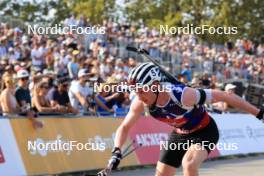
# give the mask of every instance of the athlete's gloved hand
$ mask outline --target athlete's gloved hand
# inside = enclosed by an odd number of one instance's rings
[[[112,166],[112,170],[115,170],[118,166],[120,162],[120,161],[122,158],[121,150],[119,148],[115,147],[112,152],[112,156],[108,162],[108,165],[111,166]]]
[[[98,174],[97,172],[97,176],[107,176],[107,172],[103,170],[104,171],[100,171]]]
[[[257,116],[256,116],[258,119],[263,121],[264,119],[264,109],[261,109]]]

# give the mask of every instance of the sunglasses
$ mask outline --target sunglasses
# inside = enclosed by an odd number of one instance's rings
[[[28,78],[21,78],[22,81],[26,81],[30,79]]]

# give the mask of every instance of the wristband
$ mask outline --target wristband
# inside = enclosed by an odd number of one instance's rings
[[[263,115],[264,117],[264,109],[261,109],[256,117],[257,118],[260,120],[264,118]]]
[[[121,155],[121,149],[117,147],[114,147],[112,151],[112,155],[114,153],[120,153]]]

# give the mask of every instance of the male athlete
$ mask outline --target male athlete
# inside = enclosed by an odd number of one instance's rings
[[[136,85],[153,86],[152,90],[146,91],[146,89],[140,88],[136,89],[136,96],[132,102],[129,112],[124,120],[117,130],[114,143],[115,146],[112,152],[112,156],[108,164],[108,168],[112,165],[112,169],[116,169],[122,158],[121,149],[122,145],[125,143],[129,130],[141,116],[145,105],[147,106],[151,115],[156,119],[166,123],[174,127],[174,129],[170,135],[168,142],[178,144],[192,141],[188,149],[178,148],[174,150],[167,150],[163,149],[156,167],[156,176],[173,176],[180,165],[183,167],[184,176],[198,176],[198,169],[202,163],[207,157],[210,152],[210,148],[201,145],[203,142],[209,144],[217,144],[219,138],[219,134],[217,126],[214,120],[209,116],[204,107],[204,103],[213,103],[221,101],[225,102],[232,106],[252,114],[262,121],[263,119],[264,110],[260,110],[255,107],[238,96],[234,94],[229,94],[223,91],[207,89],[195,89],[180,83],[178,84],[160,82],[162,81],[160,69],[152,63],[142,63],[131,70],[129,74],[128,81],[130,85]],[[163,86],[166,86],[166,91],[162,91],[158,90],[158,86]]]

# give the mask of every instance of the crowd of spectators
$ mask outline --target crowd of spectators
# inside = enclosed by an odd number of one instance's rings
[[[1,104],[1,110],[3,114],[14,114],[18,113],[33,114],[39,113],[48,114],[63,114],[67,113],[78,114],[88,113],[101,116],[108,115],[124,115],[127,111],[131,98],[127,92],[104,92],[103,85],[117,84],[126,80],[129,70],[140,61],[137,56],[126,51],[125,46],[130,45],[143,48],[149,51],[150,55],[166,65],[167,70],[174,73],[181,81],[198,87],[217,88],[227,79],[244,79],[264,85],[264,44],[257,45],[250,41],[245,39],[238,40],[234,42],[228,41],[225,46],[210,46],[201,42],[193,35],[180,35],[174,36],[160,35],[158,29],[150,29],[141,24],[126,24],[109,21],[104,21],[102,25],[106,28],[106,34],[89,36],[70,33],[64,35],[50,36],[46,35],[28,34],[26,30],[18,28],[12,28],[6,23],[0,24],[0,74],[2,78],[1,94],[0,98]],[[78,19],[73,15],[64,21],[64,25],[70,25],[75,24],[82,27],[91,25],[89,21],[82,17]],[[96,91],[93,83],[102,83]]]
[[[108,23],[108,27],[111,35],[110,38],[118,40],[118,45],[121,47],[130,44],[148,50],[151,56],[161,61],[161,63],[166,63],[171,62],[169,69],[176,74],[181,74],[182,76],[186,76],[186,81],[191,81],[191,71],[183,71],[188,69],[205,72],[210,75],[215,75],[220,82],[226,79],[237,78],[245,79],[257,83],[262,84],[264,79],[264,63],[263,59],[264,55],[264,44],[258,43],[258,44],[246,39],[239,39],[235,41],[227,41],[225,46],[217,45],[210,45],[204,42],[200,42],[195,35],[179,35],[175,36],[167,35],[160,35],[160,31],[157,29],[150,29],[142,25],[138,26],[126,25],[121,26],[115,23]],[[121,56],[125,57],[127,53],[123,52]]]

